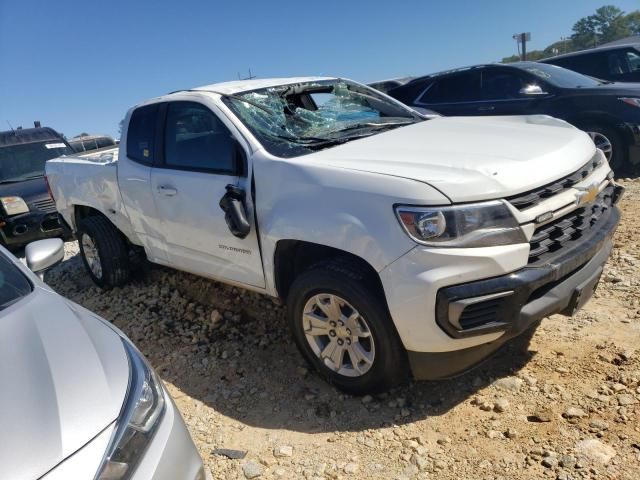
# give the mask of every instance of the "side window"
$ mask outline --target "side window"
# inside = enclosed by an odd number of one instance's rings
[[[630,71],[633,72],[640,70],[640,55],[638,51],[634,50],[628,50],[624,53],[626,54],[628,66]]]
[[[627,62],[627,58],[625,53],[620,51],[612,51],[607,55],[608,67],[608,73],[611,75],[622,75],[629,72],[629,67]]]
[[[427,88],[419,99],[417,103],[428,104],[469,102],[478,101],[480,98],[480,74],[477,70],[472,72],[466,72],[438,79]]]
[[[230,174],[236,173],[236,144],[231,133],[215,114],[203,105],[191,102],[173,102],[168,104],[165,131],[165,165],[170,168],[174,167],[179,169],[202,170]]]
[[[127,157],[138,162],[146,164],[152,164],[154,159],[155,137],[158,110],[159,106],[155,104],[138,108],[132,113],[127,132]]]
[[[581,73],[599,78],[604,78],[608,76],[608,69],[606,65],[606,58],[602,55],[598,53],[593,53],[591,54],[584,54],[560,59],[554,62],[553,63],[559,66]]]
[[[482,72],[482,96],[484,100],[518,99],[523,97],[520,90],[526,87],[526,83],[522,77],[511,71],[489,70]]]

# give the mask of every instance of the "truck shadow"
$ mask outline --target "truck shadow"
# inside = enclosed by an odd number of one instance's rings
[[[499,378],[515,374],[536,354],[528,349],[531,334],[517,338],[476,369],[457,378],[435,382],[414,382],[377,397],[364,399],[343,394],[312,373],[291,340],[284,317],[284,309],[265,296],[241,291],[232,287],[168,269],[154,268],[125,287],[104,291],[94,288],[77,254],[48,272],[45,280],[61,294],[99,314],[119,327],[142,351],[169,387],[179,406],[201,402],[218,413],[247,425],[268,429],[286,429],[303,432],[359,431],[415,421],[444,414]]]

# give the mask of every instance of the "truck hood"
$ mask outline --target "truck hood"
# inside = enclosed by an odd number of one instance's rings
[[[18,182],[6,183],[0,183],[0,197],[7,196],[21,196],[26,202],[33,197],[39,197],[47,194],[47,187],[43,176]]]
[[[35,480],[82,447],[117,419],[125,398],[129,376],[128,359],[119,336],[105,324],[82,309],[50,291],[35,286],[33,293],[0,312],[0,383],[3,392],[0,396],[0,462],[3,478]]]
[[[595,154],[595,147],[588,135],[562,121],[543,115],[532,116],[476,117],[441,117],[385,132],[302,157],[309,161],[322,163],[337,167],[408,178],[426,183],[439,190],[453,202],[464,202],[499,198],[527,191],[551,182],[577,170]]]

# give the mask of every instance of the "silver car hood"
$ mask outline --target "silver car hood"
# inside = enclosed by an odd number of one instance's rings
[[[37,285],[32,294],[0,312],[0,383],[2,390],[0,397],[0,461],[1,477],[14,480],[36,480],[86,444],[117,418],[123,404],[129,381],[128,359],[119,336],[109,327],[86,310]]]

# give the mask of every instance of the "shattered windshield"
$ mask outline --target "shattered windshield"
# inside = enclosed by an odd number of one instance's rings
[[[344,80],[325,81],[301,83],[268,88],[224,96],[225,102],[271,154],[283,157],[293,157],[417,122],[423,119],[409,109],[382,96],[370,89]]]

